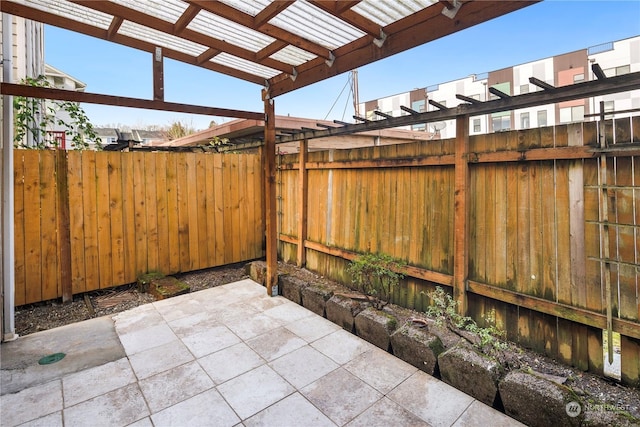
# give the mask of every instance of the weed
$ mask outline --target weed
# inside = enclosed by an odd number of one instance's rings
[[[486,322],[494,324],[487,327],[481,327],[470,317],[461,315],[457,312],[456,301],[440,287],[436,287],[435,291],[428,292],[427,295],[433,301],[433,305],[427,308],[426,313],[435,319],[436,324],[445,326],[470,342],[480,349],[498,350],[502,350],[506,349],[507,345],[502,339],[504,336],[504,332],[495,327],[495,313],[493,310],[487,315]],[[475,336],[478,340],[472,340],[458,331],[465,331],[469,332]]]

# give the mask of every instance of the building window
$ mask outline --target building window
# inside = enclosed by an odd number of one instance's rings
[[[603,73],[604,71],[606,77],[612,77],[626,74],[630,73],[630,65],[623,65],[625,66],[621,66],[610,68],[603,70]]]
[[[57,88],[64,88],[64,78],[60,76],[54,76],[53,79],[54,86]]]
[[[614,107],[615,107],[614,101],[605,101],[604,104],[604,112],[606,113],[610,113],[614,111]],[[605,116],[605,119],[612,119],[614,115],[610,114]]]
[[[524,84],[520,86],[520,94],[526,94],[530,92],[529,84]]]
[[[494,132],[510,130],[511,126],[510,120],[510,116],[506,115],[508,116],[496,117],[492,118],[492,123]]]
[[[530,117],[528,112],[526,112],[520,114],[520,125],[521,129],[528,129],[530,126]]]
[[[584,81],[584,73],[580,73],[573,76],[573,82],[576,83]]]
[[[616,76],[627,74],[631,73],[630,72],[630,65],[626,65],[624,66],[620,66],[615,68],[616,74]]]
[[[477,119],[473,119],[473,131],[474,133],[478,133],[481,132],[481,121],[478,117]]]
[[[425,124],[423,123],[421,124],[416,124],[412,125],[412,130],[415,131],[425,131],[426,129]]]
[[[573,107],[569,107],[560,109],[560,122],[563,123],[575,122],[579,122],[584,120],[584,106],[575,106]]]
[[[584,106],[573,106],[575,107],[571,107],[571,121],[574,122],[584,121]]]
[[[537,118],[538,126],[541,127],[547,126],[547,111],[545,110],[541,110],[537,112]]]

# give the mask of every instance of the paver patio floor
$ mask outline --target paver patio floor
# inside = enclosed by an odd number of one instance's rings
[[[109,334],[103,330],[111,322],[118,338],[98,351],[106,360],[89,356],[82,349],[82,330],[97,319],[28,336],[2,345],[2,390],[0,416],[2,426],[251,426],[512,426],[520,423],[434,378],[283,297],[268,297],[263,287],[249,279],[141,306],[108,319],[101,319],[95,333]],[[37,343],[39,350],[52,351],[46,342],[61,339],[61,350],[69,355],[56,364],[41,366],[19,347]]]

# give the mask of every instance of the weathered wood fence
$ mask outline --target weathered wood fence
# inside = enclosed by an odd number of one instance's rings
[[[140,274],[157,271],[167,274],[190,271],[263,257],[263,180],[260,154],[165,153],[15,150],[15,304],[19,305],[53,299],[68,295],[135,282]]]
[[[423,311],[429,302],[425,292],[437,285],[454,286],[456,268],[469,270],[463,291],[468,305],[467,312],[482,325],[489,318],[508,333],[508,338],[586,370],[603,373],[603,330],[606,326],[606,275],[610,281],[613,330],[621,333],[622,380],[638,385],[640,366],[640,149],[640,117],[604,122],[603,131],[607,140],[606,168],[599,161],[603,151],[598,151],[598,123],[592,122],[469,137],[464,167],[468,167],[468,185],[459,188],[467,192],[466,214],[468,229],[457,242],[467,246],[466,265],[456,266],[455,246],[456,140],[446,140],[359,149],[281,156],[278,182],[279,186],[280,255],[285,261],[296,262],[329,277],[348,283],[343,266],[361,252],[382,252],[407,261],[407,279],[393,297],[396,303]]]

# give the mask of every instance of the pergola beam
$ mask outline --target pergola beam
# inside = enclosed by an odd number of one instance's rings
[[[446,106],[433,100],[428,100],[428,103],[433,106],[439,109],[440,110],[446,110],[447,108]]]
[[[401,110],[406,112],[412,115],[416,115],[421,113],[417,111],[405,106],[401,105],[400,108]]]
[[[478,104],[482,102],[482,101],[460,94],[456,94],[456,98],[469,103],[474,104]]]
[[[313,0],[309,2],[324,11],[332,15],[337,17],[355,27],[375,38],[380,37],[382,28],[379,25],[363,16],[353,11],[349,8],[344,10],[338,10],[338,6],[339,2],[322,0]]]
[[[32,86],[7,83],[0,83],[0,94],[4,95],[19,96],[67,101],[90,103],[95,104],[146,109],[163,111],[167,111],[214,116],[250,119],[257,120],[263,120],[264,116],[262,113],[194,105],[136,98],[98,94]]]
[[[619,93],[634,90],[640,87],[640,72],[636,72],[601,80],[587,81],[557,88],[552,94],[544,91],[534,92],[502,99],[497,99],[476,104],[463,104],[445,110],[426,112],[357,124],[352,124],[341,122],[342,127],[301,133],[283,138],[282,142],[296,141],[304,138],[309,139],[340,135],[405,126],[420,123],[426,123],[454,119],[458,116],[464,114],[474,116],[537,106],[615,93]]]
[[[197,15],[201,11],[200,7],[196,5],[190,4],[180,17],[176,22],[173,29],[174,34],[178,35],[182,33],[182,32]]]
[[[556,89],[556,87],[541,80],[534,77],[530,77],[529,80],[530,83],[535,85],[536,86],[545,90],[549,90],[551,91]]]
[[[290,0],[280,0],[272,2],[254,17],[254,27],[259,28],[266,24],[270,20],[276,16],[294,2]]]
[[[494,87],[489,87],[489,92],[494,95],[500,97],[498,98],[506,99],[510,98],[510,95],[505,93]]]
[[[592,63],[592,70],[594,74],[597,78],[599,80],[604,80],[607,78],[604,72],[601,67],[598,63],[594,63],[593,65]]]

